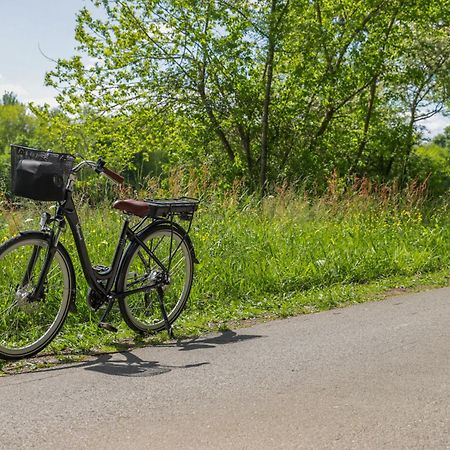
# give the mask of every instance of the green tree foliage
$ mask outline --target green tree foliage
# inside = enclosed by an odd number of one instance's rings
[[[8,91],[4,93],[0,101],[0,104],[7,106],[16,105],[19,103],[17,96],[14,92]]]
[[[450,126],[447,126],[443,133],[438,135],[433,139],[433,143],[434,143],[439,146],[445,148],[450,151]]]
[[[0,104],[0,150],[5,151],[11,143],[15,143],[19,141],[24,144],[27,143],[33,131],[34,125],[33,119],[27,114],[26,106],[20,103],[19,102],[16,95],[11,92],[7,92],[2,97]]]
[[[59,60],[56,69],[48,74],[47,82],[62,90],[59,99],[62,110],[78,118],[78,124],[84,124],[87,142],[96,153],[109,154],[130,165],[151,161],[154,152],[164,156],[159,160],[196,167],[206,163],[217,178],[230,180],[242,175],[251,187],[264,192],[272,182],[305,180],[320,187],[334,169],[343,177],[366,176],[386,180],[411,176],[412,149],[420,138],[420,121],[448,107],[450,62],[450,8],[447,0],[266,0],[258,2],[251,0],[92,0],[100,14],[85,7],[78,15],[76,37],[79,43],[76,56],[69,60]]]
[[[17,96],[11,92],[5,92],[0,99],[0,190],[2,191],[7,187],[9,182],[10,164],[9,148],[10,144],[15,143],[28,144],[34,131],[34,120],[29,114],[28,116],[26,107],[18,101]]]

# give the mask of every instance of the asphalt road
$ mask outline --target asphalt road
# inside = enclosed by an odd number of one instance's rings
[[[171,345],[141,349],[128,353],[104,355],[82,363],[39,372],[0,378],[0,449],[76,449],[81,448],[114,449],[368,449],[450,449],[450,287],[306,316],[268,323]]]

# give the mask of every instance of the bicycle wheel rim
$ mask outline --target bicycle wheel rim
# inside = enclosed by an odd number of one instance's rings
[[[59,330],[66,316],[70,302],[71,282],[68,265],[61,253],[57,251],[50,267],[44,288],[44,298],[40,301],[30,303],[25,299],[26,295],[31,292],[37,281],[48,247],[48,243],[45,239],[31,238],[29,239],[20,239],[5,249],[0,255],[0,354],[13,359],[29,356],[36,353],[45,347],[54,337]],[[33,250],[38,248],[40,249],[38,258],[34,265],[27,284],[21,287]]]
[[[172,261],[170,273],[170,283],[163,291],[164,304],[169,323],[173,323],[177,318],[183,309],[189,296],[193,275],[193,264],[192,257],[189,247],[180,235],[167,227],[155,230],[144,239],[145,243],[155,254],[165,266],[169,258],[170,242],[172,236],[172,250],[176,251]],[[127,322],[134,328],[143,331],[154,332],[163,330],[165,325],[161,313],[156,289],[152,289],[146,294],[141,293],[128,296],[122,299],[123,312],[128,318]],[[145,268],[141,257],[148,258],[144,250],[138,245],[124,269],[126,274],[123,283],[125,291],[144,286],[144,282],[136,284],[136,280],[149,273],[149,268]],[[158,267],[150,257],[148,262],[151,270]]]

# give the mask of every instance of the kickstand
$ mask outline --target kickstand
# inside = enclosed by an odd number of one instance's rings
[[[158,286],[157,290],[159,303],[165,326],[166,329],[170,339],[175,339],[174,333],[172,328],[169,322],[164,304],[164,293],[162,288]]]
[[[106,322],[105,321],[111,310],[113,306],[114,302],[114,297],[110,296],[107,307],[102,316],[98,325],[99,327],[108,331],[115,332],[119,330],[111,324]]]

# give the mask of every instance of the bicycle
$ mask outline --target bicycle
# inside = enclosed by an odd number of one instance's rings
[[[59,240],[67,222],[72,233],[83,272],[89,287],[87,301],[90,308],[96,311],[106,305],[98,326],[113,332],[118,330],[106,320],[115,302],[118,301],[120,312],[127,325],[137,332],[148,333],[166,330],[173,339],[172,323],[179,317],[187,302],[193,281],[194,263],[198,263],[189,233],[194,215],[199,200],[187,198],[140,201],[131,199],[117,200],[112,207],[124,213],[124,220],[110,267],[100,265],[92,266],[84,238],[81,225],[72,196],[77,175],[83,167],[87,167],[119,184],[123,184],[124,178],[106,167],[104,160],[92,161],[83,159],[77,166],[72,155],[42,151],[20,146],[11,146],[12,180],[12,194],[35,200],[56,202],[55,214],[43,212],[40,223],[40,231],[25,231],[3,243],[0,248],[0,358],[12,360],[33,356],[45,348],[58,334],[70,310],[75,310],[76,284],[74,267],[69,253]],[[178,223],[178,219],[188,221],[187,231]],[[140,218],[134,226],[129,222],[133,216]]]

